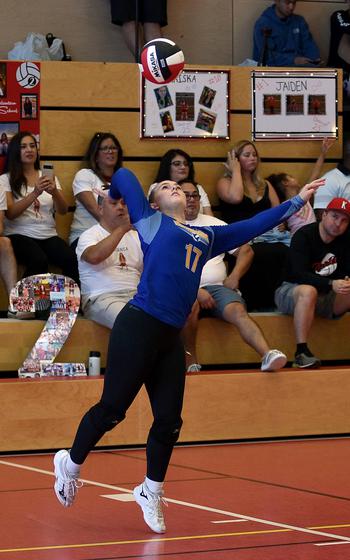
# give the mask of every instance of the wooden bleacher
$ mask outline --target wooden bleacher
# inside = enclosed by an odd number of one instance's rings
[[[113,131],[123,144],[125,165],[138,175],[146,191],[153,180],[161,157],[167,149],[180,147],[190,153],[195,162],[196,178],[205,188],[213,204],[217,203],[215,184],[222,171],[222,164],[231,145],[242,138],[251,138],[251,120],[250,69],[246,67],[224,67],[230,71],[230,140],[167,139],[143,140],[139,138],[139,72],[136,64],[43,62],[41,94],[41,155],[43,160],[53,161],[68,202],[73,205],[72,180],[91,136],[98,130]],[[286,371],[275,374],[263,374],[257,369],[241,372],[208,372],[188,376],[181,442],[282,437],[350,432],[347,398],[350,375],[346,370]],[[0,379],[4,412],[0,420],[0,452],[53,449],[70,445],[78,422],[83,412],[99,398],[102,385],[102,378],[78,379]],[[217,319],[204,319],[199,323],[198,356],[202,365],[258,363],[256,355],[241,339],[233,327]],[[319,152],[319,141],[301,141],[297,142],[257,142],[262,161],[262,175],[285,171],[305,181]],[[43,326],[42,321],[16,321],[4,319],[0,321],[1,344],[0,351],[0,372],[13,371],[20,366]],[[310,338],[310,347],[323,360],[350,359],[350,350],[348,345],[349,315],[337,321],[316,320]],[[86,361],[90,350],[100,350],[105,365],[108,330],[79,317],[57,361]],[[143,391],[133,405],[127,420],[103,439],[100,445],[133,445],[145,443],[151,414]],[[272,346],[285,351],[291,361],[295,344],[291,318],[275,314],[258,314],[253,316],[262,328]],[[323,171],[332,168],[341,157],[342,144],[341,140],[331,150]],[[58,217],[58,228],[62,237],[67,239],[72,215]],[[339,133],[342,137],[342,89],[339,75]],[[0,307],[6,310],[7,304],[3,288],[0,292]]]
[[[350,433],[350,418],[348,412],[348,396],[350,389],[350,370],[328,369],[303,371],[289,370],[266,374],[256,371],[233,372],[221,371],[187,375],[184,409],[183,414],[184,424],[179,442],[199,442],[243,440],[267,438],[344,434]],[[102,388],[102,378],[89,378],[0,380],[3,410],[0,421],[0,452],[8,452],[55,449],[70,446],[80,419],[87,409],[98,401]],[[99,446],[120,446],[145,445],[152,416],[146,394],[143,389],[131,407],[125,421],[114,430],[107,433],[101,441]]]
[[[200,320],[197,342],[198,358],[201,364],[216,368],[233,365],[239,367],[245,364],[259,364],[259,358],[252,348],[245,343],[241,338],[235,327],[219,319],[211,318],[204,318]],[[39,335],[45,323],[39,320],[24,320],[0,319],[0,372],[14,372],[20,367]],[[78,317],[68,339],[56,359],[59,362],[87,362],[90,350],[96,350],[101,352],[101,367],[105,367],[108,342],[110,330],[82,317]],[[333,321],[319,318],[315,319],[310,337],[310,347],[319,358],[326,361],[349,360],[350,366],[350,346],[348,340],[348,334],[350,330],[350,312],[339,320]],[[252,313],[251,315],[261,328],[270,344],[271,348],[277,348],[286,353],[288,360],[292,361],[295,349],[295,342],[292,318],[278,313]]]
[[[258,363],[250,370],[210,371],[188,375],[184,411],[184,425],[180,442],[195,442],[348,433],[350,429],[350,420],[348,412],[348,395],[350,388],[350,370],[337,368],[311,371],[285,369],[277,373],[261,373]],[[78,423],[83,413],[98,400],[102,387],[102,378],[86,378],[65,379],[0,379],[3,409],[0,421],[0,452],[52,449],[70,445]],[[199,359],[203,365],[214,364],[244,364],[257,362],[257,355],[242,341],[234,327],[216,319],[201,319],[199,329],[198,346]],[[4,320],[0,320],[0,335],[2,342],[0,353],[0,370],[15,369],[20,366],[43,326],[43,321]],[[350,348],[348,342],[350,313],[337,321],[316,319],[309,345],[322,360],[350,360]],[[91,349],[100,350],[104,367],[109,330],[83,318],[78,318],[66,344],[58,357],[57,361],[86,361]],[[127,418],[118,428],[105,436],[100,445],[116,446],[145,444],[151,419],[147,398],[143,390],[131,408]],[[273,347],[281,348],[292,360],[294,349],[294,338],[291,318],[276,314],[255,314],[254,318],[267,335]]]
[[[188,375],[183,413],[184,423],[180,438],[180,442],[200,442],[331,434],[350,433],[350,417],[348,411],[348,396],[350,389],[350,371],[342,369],[328,369],[303,372],[291,370],[272,374],[263,374],[259,372],[217,372]],[[0,381],[3,409],[0,421],[0,452],[53,449],[70,446],[78,424],[84,412],[98,400],[102,390],[102,379],[98,378],[77,379],[5,380]],[[130,409],[127,418],[114,431],[108,432],[100,442],[101,446],[119,446],[145,444],[151,420],[149,405],[143,389]]]

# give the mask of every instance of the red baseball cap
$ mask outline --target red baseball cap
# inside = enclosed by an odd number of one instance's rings
[[[348,199],[342,198],[333,198],[329,203],[327,206],[327,210],[334,210],[345,213],[350,219],[350,202]]]

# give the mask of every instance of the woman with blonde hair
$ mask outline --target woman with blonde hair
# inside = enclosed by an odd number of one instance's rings
[[[236,143],[232,150],[228,152],[228,156],[225,165],[226,170],[224,176],[218,180],[217,191],[220,201],[220,206],[222,219],[229,223],[250,217],[261,211],[279,204],[279,200],[276,192],[270,183],[260,177],[259,172],[260,157],[254,144],[248,140],[242,140]]]
[[[254,144],[248,140],[240,140],[229,153],[225,165],[226,171],[223,177],[218,180],[217,191],[220,201],[221,218],[228,223],[230,223],[249,218],[267,209],[279,205],[279,199],[275,190],[269,181],[261,178],[259,172],[260,157]],[[275,228],[266,234],[253,241],[254,259],[251,268],[241,281],[241,289],[249,309],[264,309],[274,307],[274,291],[280,283],[283,268],[287,254],[290,241],[290,235],[282,225]],[[259,288],[257,289],[256,278],[259,278]]]

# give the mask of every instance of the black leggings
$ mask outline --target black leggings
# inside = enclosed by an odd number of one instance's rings
[[[117,317],[111,333],[102,399],[86,413],[79,426],[71,451],[71,459],[78,464],[82,464],[91,450],[105,433],[124,419],[127,411],[144,383],[151,404],[154,420],[147,439],[147,476],[152,480],[160,482],[164,480],[174,445],[178,438],[182,423],[181,414],[185,381],[185,363],[183,347],[178,330],[154,318],[131,304],[127,304]]]
[[[263,242],[261,243],[253,243],[252,248],[254,252],[254,258],[250,268],[240,281],[240,289],[245,300],[248,311],[254,310],[275,309],[274,297],[275,291],[281,283],[289,251],[289,247],[280,242],[276,243],[269,243]]]
[[[57,236],[51,237],[47,239],[37,239],[17,234],[8,236],[11,240],[17,262],[25,266],[24,276],[47,273],[49,264],[55,265],[62,269],[63,275],[70,277],[79,284],[79,277],[77,259],[75,252],[68,245],[64,240]]]

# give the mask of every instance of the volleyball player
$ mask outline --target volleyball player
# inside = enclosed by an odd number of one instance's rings
[[[83,416],[70,452],[61,449],[54,457],[56,495],[61,504],[67,507],[72,506],[79,484],[78,479],[81,467],[89,453],[107,431],[113,428],[124,419],[127,411],[140,389],[145,384],[151,405],[154,420],[149,432],[146,449],[147,469],[145,480],[133,490],[135,499],[142,510],[145,522],[155,533],[164,533],[165,527],[162,506],[163,484],[174,445],[178,439],[182,423],[181,414],[185,381],[185,358],[180,333],[197,295],[202,269],[207,259],[239,246],[281,222],[300,209],[324,181],[318,180],[304,186],[299,195],[250,219],[225,226],[190,227],[185,224],[186,197],[180,186],[171,180],[159,183],[152,192],[153,202],[149,204],[136,177],[127,169],[121,168],[113,175],[109,196],[116,199],[122,197],[128,208],[131,221],[139,235],[144,256],[144,268],[136,295],[119,314],[111,332],[102,398]]]

